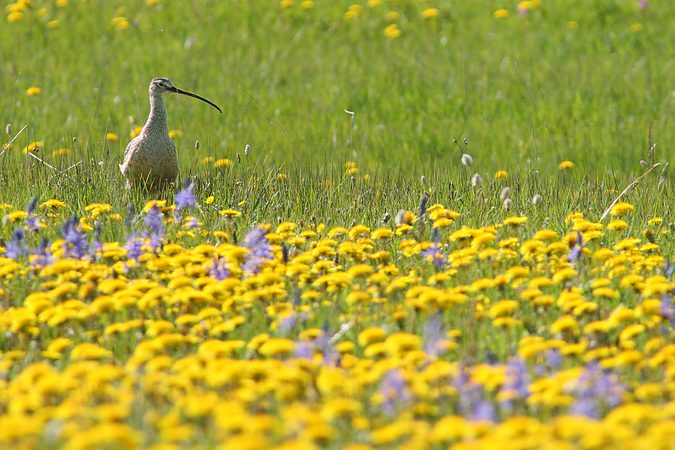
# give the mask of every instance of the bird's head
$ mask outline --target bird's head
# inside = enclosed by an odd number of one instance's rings
[[[158,95],[162,95],[168,92],[176,93],[196,98],[205,102],[209,104],[215,108],[222,113],[222,110],[214,103],[207,99],[203,97],[188,91],[183,90],[173,86],[172,82],[168,78],[162,77],[155,77],[151,82],[149,88],[149,92],[150,96]]]
[[[152,79],[149,88],[149,92],[152,96],[152,94],[163,94],[167,92],[175,92],[176,89],[168,78],[162,77],[156,77]]]

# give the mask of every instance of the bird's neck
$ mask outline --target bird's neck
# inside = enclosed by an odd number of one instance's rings
[[[148,119],[143,129],[143,132],[159,133],[157,132],[167,133],[167,115],[165,106],[161,95],[150,95],[150,111]]]

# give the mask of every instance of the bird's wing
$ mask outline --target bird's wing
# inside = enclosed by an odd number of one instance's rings
[[[129,155],[135,147],[136,148],[140,143],[140,141],[139,136],[137,136],[131,140],[126,147],[124,154],[124,161],[128,160]]]

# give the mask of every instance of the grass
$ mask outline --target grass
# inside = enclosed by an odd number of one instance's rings
[[[92,448],[94,444],[133,448],[156,445],[238,448],[346,448],[457,448],[554,443],[580,448],[642,445],[668,449],[673,419],[673,274],[668,272],[675,248],[673,175],[673,4],[654,0],[643,10],[636,1],[527,2],[527,13],[520,17],[514,2],[364,1],[361,10],[344,1],[57,2],[35,1],[8,5],[0,36],[0,121],[8,124],[0,150],[0,423],[0,446]],[[188,97],[166,96],[170,128],[176,131],[182,180],[160,194],[126,189],[118,165],[131,134],[148,116],[147,84],[160,75],[219,104],[224,115]],[[184,180],[192,182],[197,205],[176,213],[172,203]],[[493,15],[502,6],[510,11],[504,19]],[[40,142],[33,155],[21,150]],[[262,226],[264,238],[249,233]],[[167,203],[150,209],[155,198]]]

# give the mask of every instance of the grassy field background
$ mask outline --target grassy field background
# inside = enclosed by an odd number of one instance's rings
[[[241,166],[288,174],[292,199],[283,206],[293,209],[299,199],[320,195],[307,193],[309,179],[329,179],[338,184],[346,162],[354,161],[362,174],[371,174],[384,192],[370,202],[378,216],[384,207],[397,208],[390,192],[406,195],[402,202],[418,201],[422,174],[435,183],[439,199],[448,199],[466,185],[466,169],[491,179],[498,168],[507,170],[515,183],[529,188],[538,178],[555,182],[551,192],[566,192],[551,203],[587,207],[573,199],[586,199],[596,212],[607,205],[606,189],[620,189],[643,170],[638,161],[647,158],[649,133],[652,129],[656,160],[672,163],[673,63],[673,43],[668,37],[674,7],[668,2],[653,2],[643,11],[632,1],[549,3],[520,18],[512,6],[509,17],[496,19],[493,11],[506,6],[497,2],[439,4],[415,1],[364,7],[356,19],[347,18],[350,2],[316,2],[310,10],[297,3],[287,8],[261,1],[197,2],[187,5],[90,1],[59,7],[53,2],[35,2],[22,19],[0,28],[3,94],[0,103],[3,123],[12,123],[13,133],[28,124],[12,151],[1,157],[2,182],[22,204],[32,196],[76,196],[78,203],[126,199],[117,169],[131,130],[143,124],[148,114],[147,86],[152,76],[169,76],[177,86],[203,94],[224,107],[223,116],[193,99],[168,97],[169,127],[183,132],[177,142],[183,176],[201,171],[199,161],[208,156],[235,161],[233,173]],[[39,156],[59,170],[81,161],[79,166],[60,176],[33,159],[25,161],[21,149],[35,140],[45,144]],[[455,140],[468,140],[475,167],[463,169]],[[561,182],[556,165],[565,159],[575,162],[579,173]],[[227,176],[209,177],[212,191],[222,193]],[[279,205],[262,213],[267,218],[292,213]],[[383,31],[389,23],[397,25],[401,36],[389,40]],[[240,202],[247,192],[236,193],[226,188],[229,203]],[[242,166],[236,160],[248,143],[253,150]],[[68,157],[55,158],[50,154],[59,147],[70,150]],[[434,6],[439,16],[425,19],[422,11]],[[308,204],[295,213],[321,213]],[[42,89],[38,96],[25,95],[31,85]],[[119,136],[115,143],[105,139],[107,132]],[[348,203],[354,196],[336,195]],[[92,180],[83,190],[81,180]]]
[[[0,37],[0,309],[0,448],[143,448],[342,449],[407,448],[672,448],[675,413],[674,195],[673,190],[675,86],[675,5],[668,1],[434,1],[430,0],[304,1],[23,0],[5,3]],[[170,128],[179,152],[181,181],[158,194],[126,189],[119,167],[125,146],[149,114],[147,86],[154,76],[168,76],[176,86],[203,95],[221,106],[224,114],[184,96],[166,96]]]

